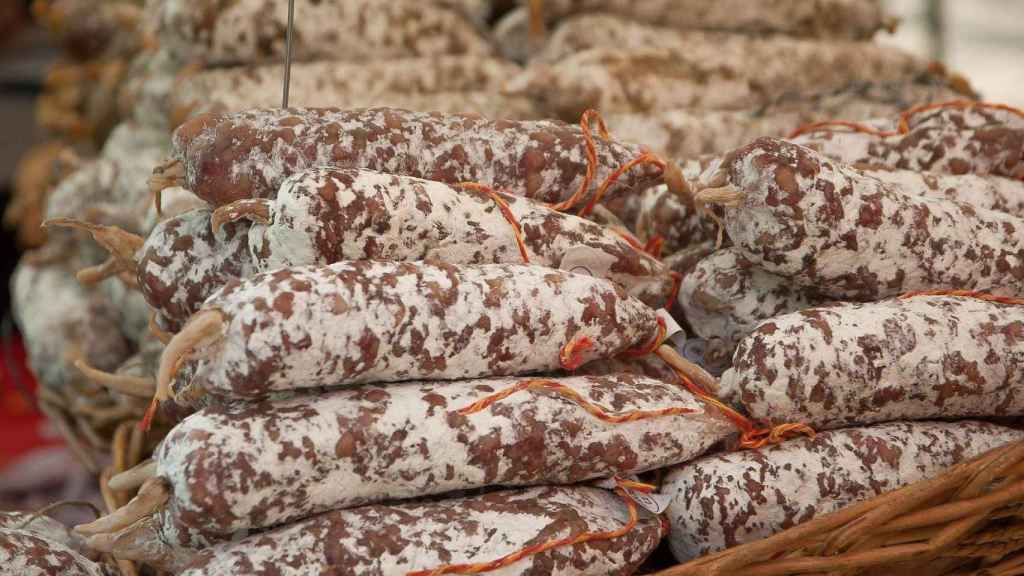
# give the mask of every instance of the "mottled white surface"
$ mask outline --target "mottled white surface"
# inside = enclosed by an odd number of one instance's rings
[[[1024,370],[1024,353],[1019,346],[1024,329],[1024,307],[992,303],[969,297],[921,296],[868,304],[842,304],[779,316],[761,324],[738,345],[732,368],[720,379],[724,395],[734,396],[752,417],[777,423],[802,422],[819,429],[902,419],[1008,416],[1024,415],[1024,397],[1016,387]]]
[[[708,456],[675,468],[666,476],[662,491],[674,497],[668,511],[671,527],[669,542],[674,554],[681,562],[743,543],[761,539],[821,515],[941,473],[946,469],[1001,445],[1024,438],[1024,433],[985,423],[964,421],[953,423],[897,423],[825,432],[813,439],[801,438],[761,449]]]

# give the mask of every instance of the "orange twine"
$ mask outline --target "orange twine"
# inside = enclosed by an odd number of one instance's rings
[[[671,309],[678,297],[681,288],[682,274],[671,270],[670,275],[673,279],[673,285],[669,295],[668,303],[666,305],[665,309]]]
[[[580,215],[584,216],[588,215],[601,200],[613,184],[626,173],[634,167],[645,164],[652,164],[658,167],[664,172],[667,166],[663,160],[651,152],[647,151],[636,158],[628,162],[609,175],[599,188],[597,192],[588,204],[581,210]]]
[[[738,446],[744,449],[758,449],[767,445],[776,444],[797,435],[805,435],[813,438],[816,433],[809,425],[798,423],[787,423],[771,427],[759,427],[751,420],[725,404],[695,383],[684,374],[670,365],[687,389],[697,397],[720,410],[724,416],[734,423],[741,432],[740,440]]]
[[[898,131],[887,131],[878,129],[859,122],[855,122],[839,120],[831,120],[812,123],[799,127],[790,134],[787,138],[794,138],[807,133],[819,131],[827,131],[836,127],[843,127],[848,128],[854,132],[859,132],[880,137],[887,137],[897,135]]]
[[[522,227],[513,214],[509,205],[506,200],[499,195],[495,190],[483,184],[472,182],[464,182],[459,185],[464,188],[481,192],[488,195],[495,203],[498,207],[506,221],[512,226],[513,234],[524,263],[529,264],[530,262],[522,232]]]
[[[625,240],[632,248],[642,252],[645,250],[645,246],[639,241],[639,239],[627,230],[617,226],[610,226],[609,228]]]
[[[954,108],[963,109],[976,108],[993,109],[1007,111],[1019,116],[1024,117],[1024,113],[1021,109],[1004,104],[958,99],[944,102],[925,104],[913,107],[901,113],[899,123],[898,129],[900,133],[906,133],[910,130],[909,121],[912,116],[928,111],[946,108]]]
[[[159,403],[155,396],[151,401],[141,421],[137,425],[140,430],[144,432],[148,432],[152,425]]]
[[[606,140],[610,138],[605,123],[596,110],[589,109],[581,115],[580,125],[585,143],[585,151],[588,161],[586,174],[580,188],[568,199],[562,202],[549,205],[549,207],[557,211],[566,211],[575,206],[586,194],[589,190],[594,178],[598,161],[596,147],[590,126],[592,119],[596,120],[601,137]]]
[[[556,381],[547,379],[530,379],[518,383],[510,387],[475,402],[457,411],[461,416],[467,416],[484,410],[496,403],[517,393],[528,390],[540,390],[554,392],[574,402],[596,418],[603,421],[614,424],[625,423],[660,417],[688,414],[696,412],[692,408],[673,407],[655,410],[636,410],[620,414],[613,414],[586,399],[577,391]]]
[[[583,336],[574,339],[564,345],[559,353],[560,363],[563,369],[569,371],[574,371],[580,367],[584,362],[583,354],[588,350],[594,347],[593,341],[588,336]]]
[[[817,122],[802,126],[793,131],[787,138],[793,138],[809,132],[828,130],[837,127],[843,127],[848,128],[855,132],[860,132],[880,137],[889,137],[907,133],[910,129],[910,118],[924,112],[948,108],[968,109],[973,108],[980,108],[1002,110],[1024,117],[1024,111],[1018,108],[1003,104],[959,99],[949,101],[919,105],[908,109],[900,113],[896,130],[892,131],[881,130],[856,122],[836,120]]]
[[[1010,305],[1024,305],[1024,299],[1004,296],[999,296],[984,292],[967,290],[926,290],[906,293],[898,297],[901,299],[908,299],[919,296],[946,296],[971,298],[996,303]]]
[[[642,250],[656,259],[660,260],[663,247],[665,243],[665,238],[660,235],[655,235],[647,241],[647,243],[643,246]]]
[[[626,491],[628,489],[645,492],[653,492],[654,486],[616,478],[616,494],[626,502],[629,518],[626,524],[616,530],[601,532],[584,532],[574,536],[572,535],[556,540],[531,546],[489,562],[482,563],[446,565],[430,570],[409,571],[406,576],[439,576],[445,574],[476,574],[493,571],[513,564],[524,558],[556,548],[581,544],[593,541],[612,540],[626,535],[637,526],[639,518],[636,503]]]

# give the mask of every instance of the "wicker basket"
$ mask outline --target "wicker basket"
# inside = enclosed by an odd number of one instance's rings
[[[867,575],[966,575],[1005,576],[1024,574],[1024,440],[995,449],[977,458],[954,467],[939,477],[922,481],[831,513],[767,538],[739,546],[659,572],[658,576],[712,575],[772,576],[794,574]]]

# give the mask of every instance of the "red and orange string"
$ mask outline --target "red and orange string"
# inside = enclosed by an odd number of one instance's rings
[[[661,417],[690,414],[696,412],[693,408],[673,407],[651,410],[636,410],[618,414],[614,414],[584,398],[579,392],[557,381],[548,379],[531,379],[522,381],[510,387],[479,400],[457,411],[459,415],[466,416],[480,412],[501,401],[513,395],[527,390],[546,391],[558,394],[572,401],[596,418],[608,423],[617,424]]]
[[[910,131],[910,119],[914,116],[929,111],[950,108],[965,109],[978,108],[1000,110],[1009,112],[1024,117],[1024,113],[1021,109],[1004,104],[966,100],[962,99],[921,105],[910,108],[900,113],[896,130],[883,130],[858,122],[835,120],[811,123],[797,128],[787,138],[793,138],[811,132],[828,130],[840,127],[847,128],[854,132],[860,132],[880,137],[889,137],[904,134]]]
[[[585,152],[588,162],[586,174],[580,187],[569,199],[547,206],[557,211],[568,211],[583,199],[588,192],[595,176],[598,161],[596,147],[590,125],[591,121],[596,121],[600,135],[605,140],[610,139],[605,123],[596,110],[591,109],[584,112],[581,118],[580,125],[585,144]]]
[[[431,570],[408,571],[407,576],[438,576],[446,574],[478,574],[492,571],[509,566],[525,558],[557,548],[577,545],[593,541],[601,541],[617,539],[626,535],[636,528],[639,522],[639,516],[636,503],[626,490],[632,490],[649,493],[656,488],[647,484],[615,478],[617,486],[614,491],[626,503],[629,517],[627,522],[622,527],[612,531],[596,532],[584,532],[528,547],[488,562],[445,565]],[[665,529],[664,518],[661,525],[663,533]]]
[[[815,431],[809,425],[798,423],[786,423],[772,427],[758,426],[748,418],[722,402],[710,393],[699,386],[684,374],[673,367],[673,370],[687,389],[698,398],[720,410],[724,416],[734,423],[741,432],[738,447],[745,449],[756,449],[775,444],[798,435],[815,436]]]
[[[642,247],[642,251],[648,254],[654,258],[660,260],[665,241],[664,237],[660,235],[655,235],[648,240],[646,244]]]
[[[899,296],[899,299],[908,299],[920,296],[946,296],[971,298],[1000,304],[1013,305],[1024,305],[1024,298],[1020,298],[994,295],[989,293],[969,290],[927,290],[910,292]]]
[[[524,263],[529,264],[530,261],[524,239],[521,225],[515,217],[508,203],[497,191],[483,184],[472,182],[464,182],[459,185],[464,188],[477,191],[488,195],[497,205],[503,216],[512,228],[514,237],[521,255]]]
[[[579,336],[571,340],[562,347],[559,353],[559,357],[560,363],[563,369],[569,371],[574,371],[585,363],[584,357],[584,353],[594,347],[594,343],[588,336]]]
[[[639,156],[620,167],[605,179],[591,200],[580,212],[580,216],[587,216],[603,198],[612,185],[628,171],[637,166],[647,164],[651,164],[660,168],[663,172],[667,167],[666,163],[658,156],[648,151],[643,153]]]
[[[658,329],[657,333],[654,339],[646,345],[626,350],[621,353],[621,356],[628,358],[637,358],[649,355],[659,348],[667,337],[667,324],[663,317],[659,316],[657,319]]]

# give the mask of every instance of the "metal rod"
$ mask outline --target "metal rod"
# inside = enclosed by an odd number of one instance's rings
[[[284,66],[282,105],[283,108],[288,108],[289,104],[290,73],[291,67],[294,30],[294,0],[288,0],[288,19],[286,35],[286,50]]]

